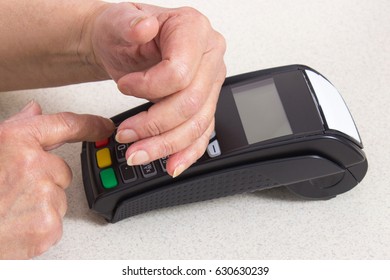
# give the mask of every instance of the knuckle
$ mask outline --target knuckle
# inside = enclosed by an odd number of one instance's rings
[[[50,207],[50,203],[55,191],[55,186],[52,185],[52,183],[44,182],[43,182],[36,188],[35,189],[36,194],[42,201],[42,205],[46,207],[46,208]]]
[[[33,246],[28,254],[28,257],[29,259],[36,256],[39,256],[46,252],[49,248],[49,247],[46,243],[48,242],[45,242],[41,241],[43,242],[38,242]]]
[[[196,17],[203,16],[198,10],[192,7],[187,6],[179,8],[179,10],[180,10],[182,14],[194,16]]]
[[[48,250],[56,241],[60,239],[63,231],[62,225],[62,221],[59,216],[54,209],[50,208],[42,207],[40,213],[37,214],[37,219],[34,224],[33,229],[33,246],[31,254],[34,256],[39,255]]]
[[[162,137],[161,142],[159,146],[159,154],[161,154],[161,156],[159,157],[168,156],[173,154],[176,152],[174,142],[173,144],[170,140],[169,142],[165,137]]]
[[[189,66],[182,62],[178,61],[172,61],[171,66],[171,79],[172,83],[175,83],[179,89],[183,89],[187,87],[191,82],[191,74]]]
[[[45,228],[43,232],[46,236],[48,235],[54,238],[54,237],[60,235],[58,234],[62,233],[62,222],[60,218],[59,218],[57,214],[47,214],[44,216],[43,223]]]
[[[227,68],[225,63],[223,63],[222,67],[222,71],[221,72],[223,77],[223,81],[224,80],[227,74]]]
[[[42,211],[39,224],[36,229],[36,232],[40,237],[47,238],[58,236],[58,234],[62,232],[62,222],[58,214],[53,208],[49,209],[45,207]]]
[[[198,149],[196,149],[195,155],[196,159],[199,159],[205,152],[209,143],[209,139],[208,135],[204,134],[203,134],[199,143]]]
[[[59,199],[59,203],[58,207],[61,217],[63,217],[66,213],[68,208],[67,203],[67,199],[66,195],[64,191],[62,191],[58,198]]]
[[[201,94],[197,94],[196,92],[189,96],[187,95],[184,96],[179,104],[178,110],[180,115],[186,119],[187,119],[192,116],[201,109],[201,108],[203,104]]]
[[[208,142],[204,141],[203,141],[197,150],[196,149],[195,156],[196,160],[200,158],[204,155],[207,148]]]
[[[85,130],[81,129],[87,125],[89,125],[81,118],[82,119],[77,118],[77,115],[73,113],[69,112],[61,112],[54,115],[56,126],[51,125],[51,126],[47,128],[50,130],[56,129],[60,136],[61,135],[66,135],[66,138],[73,139],[79,138],[83,138],[87,135],[86,134]]]
[[[183,14],[184,14],[193,18],[197,21],[197,25],[200,26],[206,27],[210,27],[210,22],[208,18],[198,10],[194,8],[190,7],[183,7],[182,10]]]
[[[218,73],[215,80],[215,83],[219,84],[221,87],[224,82],[227,74],[227,68],[225,64],[223,63],[221,67],[221,69]]]
[[[42,122],[39,126],[29,123],[25,126],[28,136],[37,141],[40,142],[44,139],[44,131],[48,129],[47,124],[46,126],[45,122]]]
[[[216,33],[216,47],[220,50],[221,50],[222,53],[225,53],[226,51],[227,46],[226,41],[226,40],[222,34],[218,32],[214,32]]]
[[[192,139],[197,139],[201,137],[210,125],[210,121],[208,117],[203,115],[195,118],[191,122],[191,127]]]
[[[16,160],[18,164],[20,160],[21,167],[22,166],[27,170],[35,170],[36,167],[41,165],[43,161],[42,158],[41,152],[37,150],[28,148],[30,149],[28,149],[25,150],[23,157],[18,157],[14,159]]]
[[[145,128],[147,135],[154,136],[160,135],[161,133],[159,122],[154,119],[151,119],[146,123]]]
[[[59,124],[61,124],[63,128],[65,128],[67,131],[72,132],[77,128],[77,121],[74,114],[69,112],[61,112],[56,115],[58,120]]]
[[[67,164],[65,160],[59,157],[55,157],[55,158],[51,160],[56,160],[56,166],[58,166],[57,170],[55,172],[51,172],[51,178],[53,182],[58,182],[63,189],[67,188],[70,184],[72,180],[73,176],[70,166]],[[58,173],[59,174],[61,175],[59,177]]]
[[[65,190],[71,183],[73,178],[73,174],[70,167],[68,166],[70,165],[64,164],[67,166],[62,170],[64,170],[63,181],[63,185],[60,187],[63,187]]]

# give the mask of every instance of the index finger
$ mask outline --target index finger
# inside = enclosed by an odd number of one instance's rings
[[[207,51],[208,41],[211,29],[209,20],[197,11],[191,8],[180,8],[172,10],[163,10],[163,13],[158,16],[160,27],[159,35],[156,39],[156,43],[160,49],[162,60],[154,66],[144,71],[130,73],[122,77],[118,82],[118,87],[123,93],[148,99],[158,99],[179,91],[187,87],[193,79],[199,67],[203,54]],[[158,9],[148,5],[139,5],[140,8],[152,10]]]
[[[84,114],[82,115],[66,112],[56,114],[36,116],[29,120],[29,130],[41,145],[43,147],[47,147],[62,143],[67,143],[83,141],[97,141],[108,137],[113,133],[115,126],[111,120],[98,116]]]

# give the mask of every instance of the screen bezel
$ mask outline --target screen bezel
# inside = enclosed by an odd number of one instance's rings
[[[251,146],[261,143],[268,143],[285,139],[297,138],[308,134],[321,133],[324,129],[324,125],[317,106],[303,75],[302,71],[297,70],[279,73],[263,75],[259,77],[246,79],[244,74],[240,80],[232,84],[227,84],[222,87],[221,92],[216,111],[216,122],[215,126],[221,149],[223,153],[245,147],[249,145],[247,139],[241,119],[233,96],[232,87],[236,87],[271,78],[273,79],[281,101],[291,127],[292,134],[279,137],[251,144]]]

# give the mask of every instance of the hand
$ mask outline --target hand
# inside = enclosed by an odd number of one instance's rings
[[[214,127],[214,115],[219,94],[226,72],[223,56],[225,51],[225,42],[222,36],[213,29],[205,16],[190,8],[168,9],[143,4],[122,3],[103,5],[93,19],[90,29],[92,46],[96,61],[118,84],[119,89],[126,94],[148,99],[156,102],[150,109],[124,121],[118,128],[117,141],[124,143],[136,142],[127,149],[126,157],[129,165],[143,164],[170,155],[166,169],[170,175],[177,176],[203,155]]]
[[[113,132],[114,126],[112,122],[100,117],[88,115],[78,115],[71,113],[62,113],[51,115],[42,115],[40,105],[31,101],[22,111],[0,124],[0,223],[0,259],[12,259],[29,258],[41,254],[58,241],[62,234],[62,219],[67,209],[65,189],[71,182],[72,174],[70,168],[62,159],[48,151],[64,143],[84,140],[89,141],[94,141],[105,138]]]

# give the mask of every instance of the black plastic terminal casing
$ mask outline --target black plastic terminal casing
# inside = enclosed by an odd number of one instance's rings
[[[110,222],[116,222],[131,216],[155,209],[216,198],[241,193],[283,186],[299,196],[310,199],[328,199],[350,190],[364,178],[368,167],[362,144],[351,137],[339,131],[329,129],[321,109],[309,85],[305,84],[307,92],[302,93],[303,82],[308,83],[303,70],[314,70],[304,65],[292,65],[248,73],[227,78],[222,88],[216,114],[216,133],[221,146],[222,154],[215,158],[210,158],[206,155],[181,175],[173,179],[161,169],[160,165],[155,163],[159,175],[146,179],[137,171],[139,179],[131,183],[123,184],[118,168],[119,163],[114,161],[113,165],[119,184],[116,188],[106,189],[102,186],[99,176],[100,169],[96,165],[96,149],[94,143],[84,142],[82,146],[81,159],[84,187],[89,207]],[[230,85],[257,78],[265,78],[273,77],[282,96],[285,107],[294,130],[294,134],[250,145],[242,143],[242,131],[229,138],[232,121],[231,99]],[[153,104],[147,103],[111,118],[117,124],[129,117],[148,109]],[[116,144],[112,136],[108,147],[113,155]],[[294,83],[298,80],[296,87],[285,87],[286,84]],[[232,124],[234,131],[242,129]],[[298,125],[305,121],[305,126]],[[300,106],[298,111],[294,106]]]

